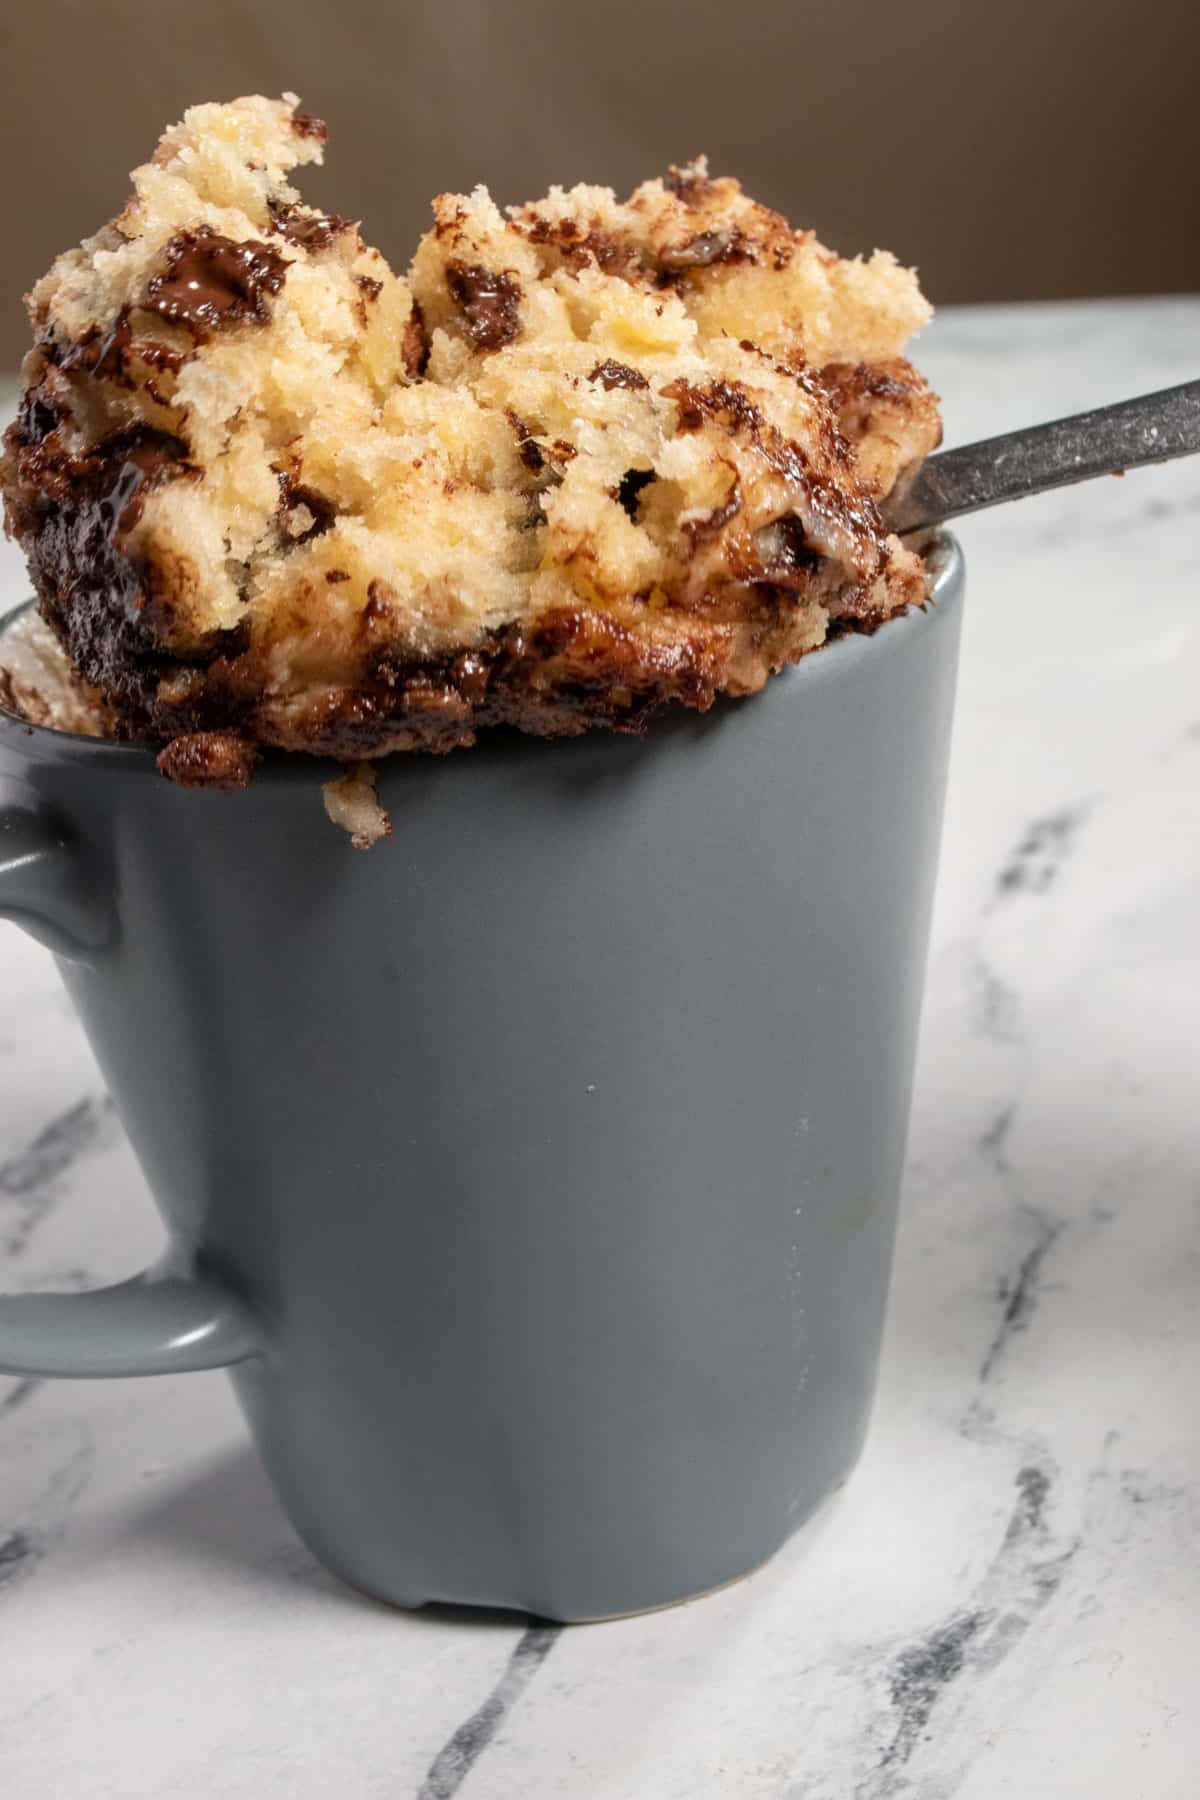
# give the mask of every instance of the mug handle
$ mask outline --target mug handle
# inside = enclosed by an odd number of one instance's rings
[[[133,1280],[88,1293],[0,1296],[0,1370],[16,1375],[90,1377],[163,1374],[228,1366],[263,1352],[258,1327],[241,1299],[210,1273],[188,1273],[169,1260]],[[0,916],[11,919],[60,956],[85,961],[114,937],[112,908],[88,873],[66,827],[28,790],[7,781],[0,786]]]
[[[0,781],[0,915],[20,924],[31,936],[58,955],[79,961],[104,948],[116,936],[113,907],[85,866],[85,859],[66,826],[26,785],[3,777]]]

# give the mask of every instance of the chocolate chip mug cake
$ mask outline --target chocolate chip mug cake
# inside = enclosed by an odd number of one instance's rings
[[[867,1429],[892,1254],[948,753],[964,575],[952,539],[924,564],[907,526],[939,432],[937,402],[902,350],[929,313],[914,278],[885,253],[845,262],[695,161],[624,199],[584,185],[502,212],[484,190],[445,196],[402,279],[343,216],[304,205],[289,174],[321,156],[325,129],[287,97],[196,108],[165,137],[115,222],[60,259],[28,297],[35,335],[0,480],[38,597],[0,625],[0,913],[49,946],[163,1219],[166,1250],[143,1276],[94,1293],[0,1296],[0,1370],[21,1377],[158,1375],[227,1367],[270,1479],[304,1544],[352,1587],[394,1606],[473,1605],[558,1622],[628,1616],[714,1590],[764,1563],[848,1477]],[[398,815],[395,855],[352,857],[389,832],[372,771]]]
[[[397,276],[349,219],[305,206],[288,176],[322,156],[327,130],[290,96],[193,107],[163,138],[119,217],[57,262],[27,298],[35,335],[1,469],[8,527],[25,549],[46,631],[26,629],[25,675],[8,673],[6,697],[43,718],[56,643],[74,730],[89,707],[93,729],[158,745],[163,773],[180,782],[244,785],[263,746],[325,754],[351,765],[397,750],[451,751],[494,724],[553,738],[599,727],[635,733],[668,701],[704,710],[718,694],[753,695],[773,673],[844,632],[867,630],[928,595],[925,565],[883,526],[880,501],[940,440],[936,397],[901,353],[930,312],[913,275],[886,252],[844,261],[698,161],[641,185],[627,200],[583,184],[501,212],[486,190],[441,196],[406,277]]]

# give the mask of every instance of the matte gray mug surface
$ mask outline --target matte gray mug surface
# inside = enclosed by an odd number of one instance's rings
[[[750,700],[662,718],[642,740],[600,735],[552,744],[500,734],[446,759],[392,757],[380,772],[394,837],[363,855],[323,817],[317,763],[277,758],[240,794],[183,791],[158,776],[151,751],[38,729],[0,712],[0,910],[52,948],[168,1230],[166,1258],[144,1278],[95,1294],[0,1299],[0,1369],[41,1375],[132,1375],[228,1365],[263,1459],[295,1527],[332,1570],[385,1601],[481,1603],[569,1621],[649,1608],[709,1589],[759,1565],[850,1471],[862,1442],[874,1384],[904,1147],[947,761],[962,594],[961,555],[946,539],[933,605],[814,654]]]

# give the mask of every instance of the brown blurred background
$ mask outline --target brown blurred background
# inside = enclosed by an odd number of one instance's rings
[[[502,202],[538,195],[553,181],[597,180],[623,188],[697,152],[845,252],[885,245],[919,266],[929,295],[940,302],[1200,289],[1200,234],[1196,234],[1195,70],[1200,51],[1200,9],[1190,0],[1014,0],[911,0],[902,8],[870,0],[584,0],[193,0],[182,6],[147,0],[5,0],[0,16],[3,286],[0,290],[0,370],[15,367],[27,338],[18,296],[58,251],[110,217],[125,198],[127,169],[147,156],[160,129],[193,101],[292,88],[333,126],[328,167],[305,180],[309,198],[362,217],[367,235],[402,265],[427,219],[430,195],[485,180]]]

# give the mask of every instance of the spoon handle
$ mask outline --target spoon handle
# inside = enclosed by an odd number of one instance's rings
[[[964,446],[927,458],[910,483],[897,489],[882,507],[890,529],[903,534],[1024,496],[1144,464],[1200,452],[1200,380]]]

